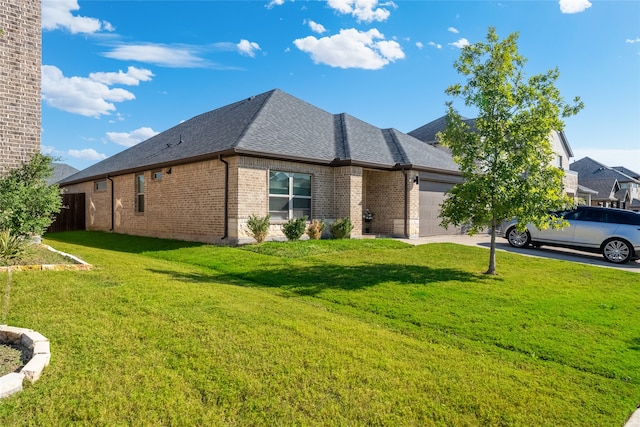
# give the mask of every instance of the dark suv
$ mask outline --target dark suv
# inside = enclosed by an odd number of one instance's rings
[[[564,247],[602,254],[607,261],[615,263],[625,263],[640,256],[640,213],[620,209],[580,206],[571,210],[556,213],[554,214],[562,217],[570,224],[566,228],[554,229],[550,228],[542,230],[528,223],[525,232],[520,232],[515,227],[517,220],[508,221],[502,224],[498,231],[500,236],[506,238],[511,246],[521,248],[530,244],[536,247],[544,245]]]

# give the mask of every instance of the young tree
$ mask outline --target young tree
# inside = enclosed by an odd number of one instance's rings
[[[464,183],[456,185],[448,194],[443,204],[440,216],[444,227],[467,225],[470,235],[489,227],[491,236],[490,260],[486,274],[496,274],[495,257],[496,227],[504,220],[517,216],[523,228],[528,221],[542,228],[564,226],[563,222],[549,215],[549,211],[565,208],[573,203],[563,192],[562,183],[563,171],[552,164],[553,153],[550,139],[553,131],[562,131],[564,126],[562,119],[575,114],[584,106],[577,96],[571,106],[562,99],[555,83],[559,76],[558,68],[526,79],[523,69],[526,60],[517,52],[517,32],[500,41],[494,28],[489,28],[486,41],[464,47],[459,58],[454,64],[454,68],[467,78],[466,83],[452,85],[445,91],[448,95],[462,99],[466,105],[477,108],[478,114],[473,127],[468,126],[453,106],[452,102],[448,102],[447,127],[438,137],[441,143],[450,148],[464,178]]]
[[[21,167],[13,170],[6,176],[0,179],[0,230],[10,230],[13,234],[22,235],[41,235],[52,222],[56,213],[60,212],[61,204],[60,191],[58,185],[48,185],[47,178],[51,176],[53,158],[36,152],[28,163],[24,163]]]

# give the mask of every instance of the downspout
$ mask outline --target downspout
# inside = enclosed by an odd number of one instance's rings
[[[114,183],[113,179],[109,176],[107,174],[106,178],[111,182],[111,227],[109,231],[113,232],[114,231],[115,223],[114,225],[115,219],[115,213],[114,192]]]
[[[407,172],[405,169],[401,169],[404,175],[404,232],[405,238],[410,239],[409,216],[409,187],[408,189],[409,181]]]
[[[228,203],[229,181],[229,166],[228,162],[224,159],[222,155],[219,155],[219,159],[225,166],[225,174],[224,197],[224,234],[220,240],[224,240],[228,238]]]

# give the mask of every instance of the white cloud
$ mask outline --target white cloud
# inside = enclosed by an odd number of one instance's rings
[[[587,0],[559,0],[560,9],[562,13],[569,14],[578,13],[582,12],[593,5]]]
[[[107,84],[84,77],[65,77],[59,68],[49,65],[42,65],[42,84],[41,95],[44,102],[53,107],[61,110],[89,117],[98,117],[102,115],[108,115],[116,109],[114,102],[121,102],[135,99],[135,94],[120,88],[110,88]]]
[[[67,29],[73,34],[80,33],[95,33],[101,30],[113,31],[113,27],[110,23],[94,18],[79,16],[75,16],[71,13],[80,9],[77,0],[42,0],[42,28],[46,30]]]
[[[158,134],[159,133],[148,127],[142,127],[130,132],[107,132],[106,134],[109,139],[110,140],[115,143],[127,147],[131,147]]]
[[[120,84],[134,86],[138,86],[140,81],[150,81],[154,75],[150,70],[137,68],[130,65],[126,73],[121,70],[117,72],[101,72],[91,73],[89,76],[90,79],[97,82],[103,83],[107,85]]]
[[[73,150],[75,149],[68,150],[68,155],[74,158],[92,161],[103,160],[107,158],[106,154],[99,153],[95,150],[90,148],[89,149]]]
[[[59,157],[59,152],[55,147],[51,146],[43,145],[41,143],[40,149],[41,153],[51,155],[55,157]]]
[[[275,6],[280,6],[284,4],[285,0],[273,0],[267,4],[266,7],[270,9],[271,8]]]
[[[247,41],[249,40],[242,39],[236,46],[238,52],[244,55],[251,57],[255,57],[256,52],[261,50],[260,45],[259,47],[258,43]]]
[[[142,44],[120,45],[105,53],[104,56],[114,59],[143,62],[154,64],[160,66],[176,68],[180,67],[185,68],[196,68],[208,66],[208,62],[198,56],[199,49],[195,47],[183,45],[171,45],[147,43]]]
[[[469,45],[469,43],[467,39],[466,38],[462,38],[457,41],[452,43],[450,43],[448,44],[457,48],[462,48]]]
[[[431,41],[427,43],[429,44],[427,45],[434,47],[438,49],[441,49],[442,47],[442,45],[438,43],[436,43],[432,41]]]
[[[459,30],[454,27],[450,27],[449,26],[448,31],[452,33],[457,34],[459,33]]]
[[[417,48],[422,49],[424,46],[422,42],[417,42],[415,43],[416,47],[419,47]]]
[[[636,43],[640,43],[640,37],[639,37],[635,39],[626,39],[626,43],[632,43],[630,44]]]
[[[378,4],[378,0],[328,0],[328,6],[343,14],[349,14],[355,17],[360,22],[365,22],[369,23],[375,21],[386,21],[390,15],[389,10],[382,8],[377,8]],[[391,1],[390,1],[380,5],[396,8],[397,6]]]
[[[327,31],[325,27],[321,24],[315,22],[311,20],[307,22],[311,30],[316,33],[321,34]]]
[[[294,44],[299,49],[310,54],[315,63],[322,63],[333,67],[346,68],[379,69],[391,62],[406,57],[398,43],[394,41],[376,40],[385,38],[378,30],[372,29],[366,32],[361,32],[355,29],[342,29],[339,34],[329,37],[325,37],[318,39],[312,36],[295,40]]]

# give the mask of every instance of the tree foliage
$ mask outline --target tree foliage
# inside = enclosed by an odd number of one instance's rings
[[[455,109],[452,102],[448,102],[447,128],[437,136],[441,143],[450,148],[464,178],[464,183],[456,185],[449,193],[442,206],[441,217],[443,227],[467,225],[470,235],[488,227],[491,232],[491,247],[488,274],[495,274],[495,227],[502,221],[517,216],[522,224],[530,222],[542,228],[563,226],[547,212],[565,207],[573,203],[564,193],[562,186],[563,171],[554,165],[551,138],[554,131],[560,132],[565,127],[562,118],[576,114],[583,106],[577,96],[571,106],[565,102],[555,84],[559,76],[558,68],[527,78],[523,70],[526,60],[518,53],[517,42],[518,34],[514,33],[500,41],[493,27],[489,29],[486,41],[464,47],[453,68],[466,77],[466,83],[452,85],[445,91],[448,95],[462,99],[467,107],[474,107],[479,111],[475,121],[471,127]]]
[[[37,153],[32,156],[29,162],[16,169],[12,170],[7,176],[0,178],[0,230],[10,230],[13,234],[22,235],[42,235],[55,218],[61,207],[61,199],[59,187],[55,185],[49,185],[46,180],[51,176],[53,157]]]

